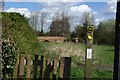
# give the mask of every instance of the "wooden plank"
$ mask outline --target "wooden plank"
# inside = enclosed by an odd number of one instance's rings
[[[23,79],[24,71],[24,63],[25,55],[23,54],[22,53],[20,57],[20,61],[19,74],[19,78],[22,79]]]
[[[53,65],[51,65],[51,62],[49,58],[47,59],[46,68],[44,72],[44,79],[46,80],[50,80],[50,74],[53,69]]]
[[[17,50],[18,55],[17,53],[17,59],[15,67],[13,74],[13,80],[18,77],[18,71],[19,59],[19,52]]]
[[[46,65],[46,66],[50,64],[51,62],[50,58],[47,58]]]
[[[41,60],[38,60],[38,66],[42,65],[41,64]],[[35,61],[35,60],[33,60],[32,63],[33,66]]]
[[[65,57],[64,60],[64,68],[63,79],[66,80],[70,80],[70,76],[71,64],[71,58],[69,57]]]
[[[64,57],[61,57],[60,67],[59,76],[59,80],[63,80],[64,68]]]
[[[57,68],[58,58],[56,57],[53,62],[53,71],[52,80],[56,80],[57,70]]]
[[[34,66],[34,73],[33,78],[36,79],[37,79],[37,75],[38,71],[37,72],[38,68],[38,55],[35,55]]]
[[[30,80],[30,76],[31,66],[31,56],[29,54],[27,57],[27,65],[26,69],[27,67],[26,72],[26,76],[27,80]]]
[[[40,67],[40,79],[43,80],[44,78],[44,69],[45,59],[43,55],[41,56],[41,60],[40,64],[41,62]]]

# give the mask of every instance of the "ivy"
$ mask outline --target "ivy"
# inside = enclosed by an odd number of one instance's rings
[[[16,60],[17,60],[16,57],[17,56],[15,52],[15,48],[13,43],[12,45],[9,41],[6,40],[2,42],[2,62],[3,66],[2,64],[2,70],[3,78],[4,78],[12,77],[14,66],[15,68]]]

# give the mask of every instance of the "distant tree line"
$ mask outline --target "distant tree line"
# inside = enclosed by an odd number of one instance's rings
[[[115,19],[109,19],[105,21],[101,21],[98,26],[94,29],[94,42],[95,44],[99,44],[100,46],[100,44],[113,45],[114,44],[115,34]],[[85,26],[77,25],[75,29],[71,34],[72,37],[78,37],[79,42],[85,42],[86,40],[86,27]]]
[[[69,32],[70,28],[70,17],[66,14],[63,12],[61,14],[57,13],[56,16],[54,16],[51,24],[50,27],[49,35],[52,36],[67,36],[65,35],[69,34],[70,30]]]
[[[44,33],[43,29],[45,22],[46,18],[45,13],[40,13],[41,15],[38,17],[36,17],[39,14],[37,13],[36,13],[37,15],[33,16],[33,14],[30,19],[32,24],[30,25],[34,26],[34,29],[36,29],[35,25],[36,21],[37,20],[34,20],[35,18],[38,19],[38,18],[40,19],[36,22],[39,23],[39,26],[41,30],[36,30],[37,35],[40,36],[62,36],[67,37],[68,42],[69,41],[73,41],[74,38],[78,37],[78,41],[81,42],[86,43],[86,34],[87,34],[86,30],[87,26],[93,26],[94,28],[94,43],[97,44],[102,44],[113,45],[114,43],[114,39],[115,39],[114,35],[115,31],[115,19],[109,19],[105,21],[101,21],[97,26],[95,26],[94,15],[93,17],[92,13],[88,12],[84,12],[81,17],[80,20],[80,24],[75,26],[75,30],[71,32],[70,30],[71,26],[71,16],[64,12],[57,12],[53,17],[53,19],[50,25],[49,30],[47,33]]]

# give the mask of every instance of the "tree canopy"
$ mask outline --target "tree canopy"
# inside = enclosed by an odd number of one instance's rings
[[[63,12],[63,13],[59,15],[57,13],[56,16],[57,17],[53,18],[53,20],[50,26],[50,35],[53,36],[65,36],[69,33],[70,27],[70,17],[66,14]],[[58,16],[59,16],[59,17],[58,18]]]

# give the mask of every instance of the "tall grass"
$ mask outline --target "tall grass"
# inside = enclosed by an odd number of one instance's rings
[[[40,43],[39,45],[43,47],[40,47],[42,53],[43,53],[47,56],[51,55],[49,56],[52,57],[57,56],[62,57],[72,57],[73,64],[74,63],[84,63],[85,59],[85,44],[77,43],[78,44],[73,43],[63,42],[60,43],[56,42],[40,42]],[[114,59],[114,47],[112,46],[102,45],[98,46],[100,45],[94,45],[93,48],[94,53],[93,54],[93,64],[104,64],[102,65],[107,64],[111,64],[112,66]]]
[[[72,59],[72,63],[71,74],[71,78],[78,79],[83,79],[84,77],[84,69],[76,66],[75,64],[77,63],[81,63],[79,64],[83,63],[84,65],[85,61],[85,44],[77,43],[78,44],[72,43],[70,43],[66,42],[68,43],[63,42],[59,43],[53,42],[40,42],[40,44],[38,45],[43,46],[41,49],[43,52],[45,56],[53,58],[56,56],[61,57],[65,56],[73,58]],[[93,48],[93,64],[105,65],[109,64],[107,65],[113,65],[114,57],[114,48],[113,46],[103,45],[94,45]],[[112,78],[113,72],[110,70],[93,70],[92,74],[92,78],[99,78],[103,79]]]

